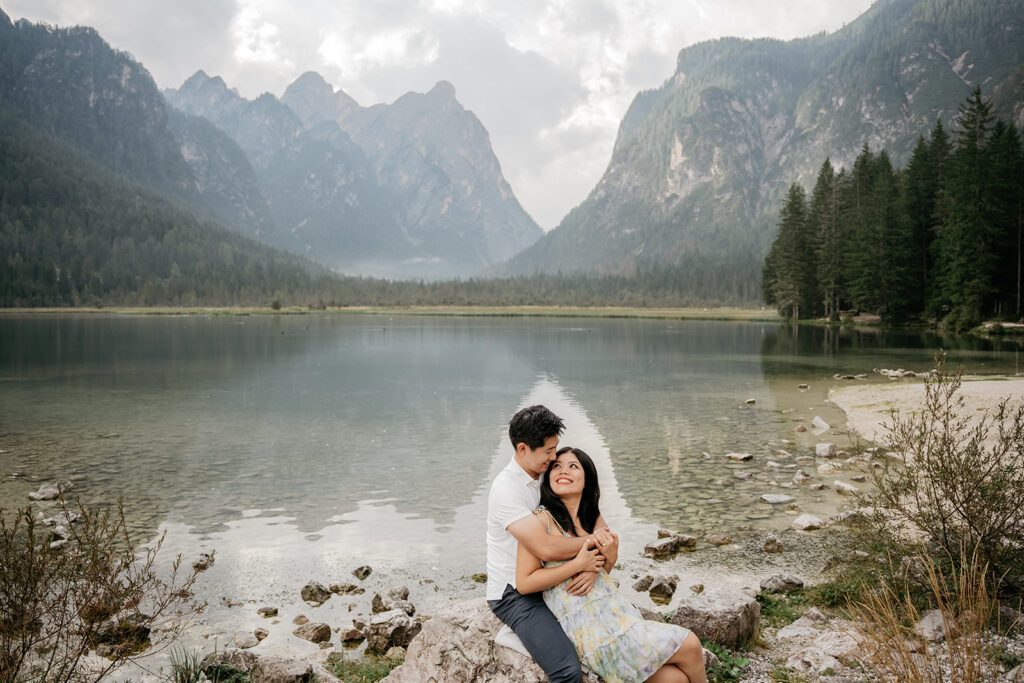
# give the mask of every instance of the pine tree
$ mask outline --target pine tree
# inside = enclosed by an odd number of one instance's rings
[[[995,288],[996,294],[995,313],[1019,318],[1021,314],[1022,230],[1024,219],[1024,153],[1022,149],[1020,136],[1012,123],[1008,124],[1000,120],[995,122],[985,155],[990,161],[992,188],[990,202],[995,227],[996,275]]]
[[[808,219],[808,230],[814,238],[815,258],[816,284],[825,317],[831,319],[838,317],[843,251],[839,221],[839,196],[837,179],[830,161],[827,157],[819,172],[812,195]]]
[[[942,219],[937,231],[935,257],[938,281],[933,306],[946,315],[947,322],[958,330],[978,324],[994,299],[997,264],[995,219],[988,199],[993,187],[990,160],[986,152],[993,121],[990,102],[981,96],[980,88],[976,87],[966,102],[961,106],[957,120],[956,145],[945,176],[939,198],[939,209]]]
[[[808,235],[807,204],[805,191],[797,182],[790,186],[780,214],[779,233],[768,256],[771,266],[770,301],[775,303],[781,314],[794,319],[800,319],[802,305],[806,314],[809,291],[813,286],[813,279],[810,275],[814,266],[813,249]]]

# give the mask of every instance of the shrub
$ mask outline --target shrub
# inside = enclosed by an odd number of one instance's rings
[[[908,585],[887,584],[851,607],[865,646],[865,659],[875,671],[900,681],[974,681],[993,680],[997,676],[998,663],[992,655],[991,638],[988,630],[996,605],[989,591],[988,568],[977,555],[962,552],[956,563],[958,569],[950,575],[944,575],[939,564],[927,555],[918,556],[929,589],[931,605],[941,611],[945,636],[944,657],[913,630],[922,617],[912,596],[914,592]]]
[[[918,543],[930,546],[936,556],[948,558],[955,567],[963,548],[975,548],[988,569],[994,586],[1019,593],[1022,579],[1016,575],[1024,565],[1024,402],[1012,407],[1007,397],[1000,401],[994,413],[986,411],[974,425],[964,413],[961,389],[962,368],[952,373],[946,370],[944,354],[936,357],[934,372],[925,379],[925,402],[921,412],[905,415],[895,411],[887,427],[891,449],[897,460],[874,474],[875,489],[862,499],[874,510],[869,520],[871,531],[887,545],[890,555],[902,555],[914,543],[907,541],[917,535]]]
[[[31,506],[6,517],[0,509],[0,681],[44,680],[61,682],[87,678],[98,680],[126,662],[165,648],[206,605],[193,601],[191,591],[198,571],[180,571],[180,556],[174,561],[169,578],[161,579],[153,567],[164,538],[144,549],[138,549],[129,536],[122,506],[88,509],[80,505],[73,514],[61,498],[61,517],[80,515],[79,522],[65,524],[71,535],[66,549],[51,549],[51,530],[39,522]],[[91,649],[106,658],[83,659]]]

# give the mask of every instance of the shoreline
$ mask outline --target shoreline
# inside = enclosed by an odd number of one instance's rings
[[[759,322],[784,322],[775,312],[766,308],[711,307],[653,307],[577,306],[540,305],[532,306],[351,306],[323,309],[289,306],[275,310],[269,307],[248,306],[174,307],[169,306],[145,307],[118,306],[94,308],[59,307],[53,308],[0,308],[0,316],[13,317],[22,316],[75,315],[199,316],[302,315],[403,315],[453,317],[566,317],[583,318],[746,321]]]
[[[894,409],[907,416],[920,412],[924,399],[924,383],[919,380],[900,380],[885,384],[875,383],[852,386],[833,386],[828,390],[827,400],[837,406],[847,415],[847,427],[862,438],[881,445],[886,433],[885,425],[890,421]],[[958,394],[963,400],[962,414],[968,416],[970,427],[976,425],[981,415],[994,413],[998,403],[1003,397],[1010,397],[1012,403],[1019,402],[1024,395],[1024,377],[1008,375],[993,376],[964,376]]]

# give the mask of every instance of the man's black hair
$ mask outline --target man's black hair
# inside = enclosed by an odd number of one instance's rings
[[[534,450],[542,446],[549,437],[561,435],[564,429],[564,421],[543,405],[533,405],[518,411],[511,419],[509,425],[509,436],[514,450],[519,443],[525,443],[528,448]]]

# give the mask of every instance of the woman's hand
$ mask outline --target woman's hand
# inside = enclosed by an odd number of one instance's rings
[[[596,543],[588,538],[573,561],[576,572],[600,572],[605,564],[605,558],[601,551],[599,546],[595,547]]]
[[[617,556],[619,540],[618,536],[606,528],[596,530],[594,536],[598,547],[603,554],[615,553]]]

